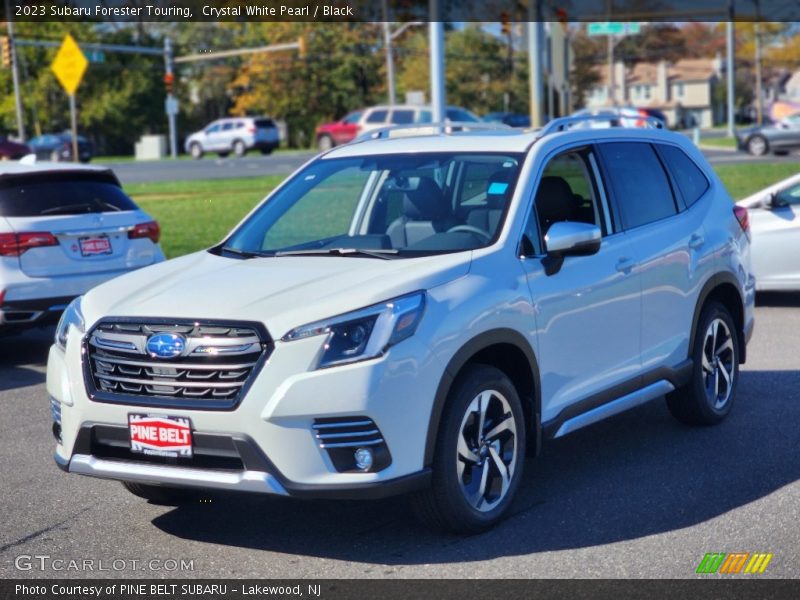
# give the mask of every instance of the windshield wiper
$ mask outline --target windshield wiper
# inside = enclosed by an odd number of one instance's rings
[[[284,256],[295,256],[310,255],[327,256],[331,255],[340,256],[366,256],[386,260],[390,260],[400,252],[396,249],[370,249],[348,248],[322,248],[320,249],[303,249],[279,251],[275,252],[275,256],[279,257]]]
[[[244,258],[250,258],[270,256],[273,254],[251,251],[247,251],[238,249],[233,247],[223,246],[220,251],[243,257]]]
[[[89,203],[80,203],[78,204],[64,205],[48,208],[40,211],[40,215],[61,214],[86,214],[100,211],[91,210],[96,207]]]

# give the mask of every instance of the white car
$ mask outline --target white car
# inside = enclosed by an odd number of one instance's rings
[[[738,202],[737,205],[748,209],[752,236],[752,266],[756,281],[756,289],[767,291],[791,291],[800,290],[800,222],[800,172],[758,192]]]
[[[26,164],[3,162],[0,166],[0,334],[55,321],[66,306],[76,297],[118,275],[163,261],[164,257],[159,245],[159,225],[125,194],[113,172],[107,168],[48,163]]]
[[[236,117],[218,119],[201,130],[191,134],[185,141],[185,150],[194,158],[198,159],[208,152],[214,152],[224,158],[231,153],[238,157],[244,156],[251,150],[258,150],[263,154],[269,154],[280,145],[279,132],[276,125],[272,119],[264,117]]]
[[[236,490],[301,497],[364,498],[410,493],[417,515],[433,526],[467,533],[483,530],[505,516],[521,483],[523,467],[546,439],[561,436],[648,401],[665,398],[672,414],[683,423],[709,425],[721,422],[731,410],[753,320],[754,296],[745,208],[735,207],[717,176],[687,137],[656,129],[558,130],[573,121],[565,118],[534,134],[508,128],[400,137],[396,130],[336,148],[311,160],[274,191],[220,245],[128,275],[92,290],[64,311],[48,361],[47,388],[52,407],[56,464],[70,473],[120,480],[132,493],[161,503],[185,500],[185,488]]]

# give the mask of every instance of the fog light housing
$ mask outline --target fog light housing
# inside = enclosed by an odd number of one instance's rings
[[[361,447],[356,450],[354,454],[354,460],[357,468],[363,471],[369,471],[373,465],[374,461],[373,451],[369,448]]]

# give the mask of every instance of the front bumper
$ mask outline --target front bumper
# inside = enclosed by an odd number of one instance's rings
[[[51,347],[47,379],[48,393],[60,404],[61,440],[56,449],[56,462],[67,472],[104,478],[163,485],[253,492],[313,498],[374,498],[414,491],[429,484],[430,474],[424,464],[427,429],[437,385],[444,369],[416,335],[400,343],[380,358],[333,368],[312,370],[324,340],[319,338],[278,343],[236,408],[226,411],[148,407],[90,401],[84,382],[80,336],[70,334],[66,352]],[[198,461],[164,460],[161,465],[131,454],[127,434],[129,413],[157,414],[190,418]],[[360,417],[374,421],[391,455],[391,462],[373,471],[359,472],[337,468],[335,451],[325,447],[318,438],[315,424]],[[231,465],[230,459],[241,461]]]

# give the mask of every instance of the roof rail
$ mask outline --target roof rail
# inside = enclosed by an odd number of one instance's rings
[[[538,134],[542,137],[554,133],[564,131],[576,123],[596,121],[603,121],[611,123],[612,126],[621,126],[621,120],[626,119],[644,122],[654,128],[664,128],[661,121],[651,116],[628,116],[620,114],[614,115],[588,115],[570,116],[557,118],[549,122]]]
[[[358,143],[371,140],[395,137],[391,134],[399,133],[399,137],[407,137],[441,134],[448,134],[467,131],[485,131],[498,130],[512,132],[513,128],[501,123],[491,122],[463,122],[450,120],[433,123],[418,123],[406,125],[396,125],[383,127],[371,130],[356,137],[351,143]],[[404,132],[410,134],[404,136]]]

